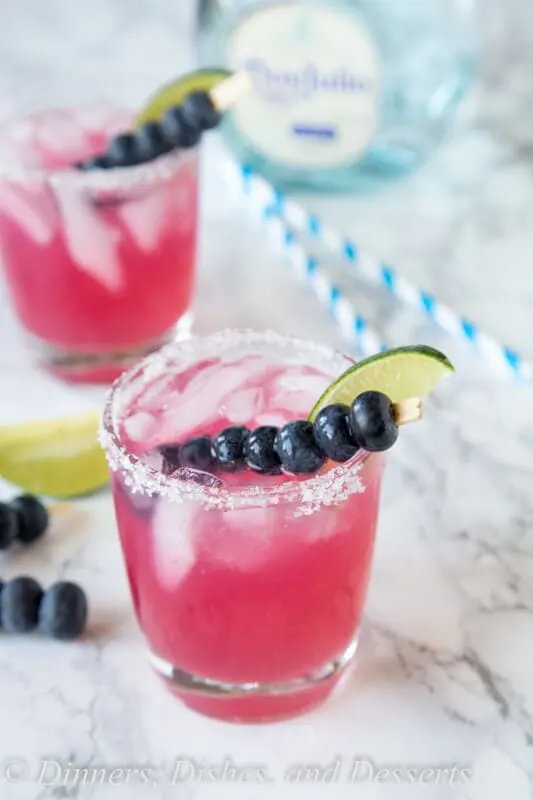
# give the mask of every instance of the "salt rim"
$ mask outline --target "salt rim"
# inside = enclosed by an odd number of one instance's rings
[[[311,514],[323,507],[340,503],[353,494],[363,492],[365,488],[360,475],[361,468],[371,455],[361,451],[348,461],[324,473],[302,481],[290,481],[275,487],[247,487],[229,489],[202,485],[192,482],[185,482],[175,475],[164,475],[127,450],[121,442],[114,418],[113,408],[115,398],[134,375],[149,381],[166,373],[178,356],[195,354],[194,362],[202,358],[197,352],[199,346],[212,356],[239,345],[267,344],[282,347],[288,345],[327,358],[329,363],[340,374],[346,369],[348,358],[327,347],[297,338],[285,336],[273,331],[260,331],[227,329],[207,336],[194,336],[185,341],[171,343],[137,363],[133,369],[121,375],[107,392],[98,439],[105,450],[110,470],[121,473],[124,483],[134,493],[163,496],[173,502],[195,501],[209,509],[229,510],[240,507],[265,507],[282,503],[300,504],[293,512],[298,515]]]
[[[173,179],[183,165],[197,156],[197,147],[189,150],[176,150],[145,163],[134,166],[86,171],[66,168],[32,169],[21,166],[8,167],[0,164],[0,180],[16,183],[32,182],[45,183],[51,186],[73,185],[91,191],[118,191]]]

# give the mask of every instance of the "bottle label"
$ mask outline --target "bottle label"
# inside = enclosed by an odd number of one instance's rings
[[[227,46],[227,61],[230,69],[247,69],[252,76],[254,89],[250,96],[239,102],[232,113],[239,134],[256,150],[273,161],[300,167],[331,167],[354,161],[365,151],[378,126],[380,95],[380,66],[378,50],[368,30],[359,19],[341,10],[308,3],[281,3],[262,7],[241,18],[230,34]]]

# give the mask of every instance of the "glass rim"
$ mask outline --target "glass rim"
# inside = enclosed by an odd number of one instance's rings
[[[261,332],[244,329],[228,329],[211,334],[193,336],[184,341],[172,342],[155,353],[150,354],[116,379],[107,392],[100,427],[99,440],[106,453],[110,471],[121,473],[125,483],[133,493],[159,495],[175,502],[193,500],[207,507],[229,510],[236,507],[263,507],[285,503],[300,503],[299,514],[309,514],[326,505],[332,507],[353,494],[364,492],[364,487],[359,474],[363,465],[373,454],[360,450],[348,461],[309,478],[290,480],[276,486],[260,486],[232,487],[207,485],[184,479],[177,474],[165,475],[131,452],[122,442],[114,412],[116,399],[130,381],[145,374],[147,381],[168,373],[168,368],[185,352],[193,353],[197,344],[202,343],[215,353],[238,345],[271,344],[280,348],[289,344],[308,353],[325,356],[333,366],[338,363],[340,375],[354,360],[332,348],[307,340],[270,331]]]
[[[45,183],[53,187],[66,185],[95,192],[109,192],[142,186],[172,180],[185,163],[193,161],[198,154],[198,147],[187,150],[176,150],[145,163],[127,167],[119,167],[86,171],[63,167],[53,168],[35,168],[20,166],[7,166],[0,162],[0,180],[12,183],[23,183],[28,182]]]

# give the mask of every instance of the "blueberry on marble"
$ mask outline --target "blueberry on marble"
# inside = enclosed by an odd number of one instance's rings
[[[31,577],[21,576],[4,583],[0,597],[0,617],[3,629],[8,633],[22,634],[34,630],[38,622],[39,608],[43,594],[42,589],[38,582]]]
[[[282,465],[283,472],[297,475],[312,474],[318,471],[327,458],[324,452],[315,440],[312,423],[304,420],[296,420],[288,423],[281,428],[277,434],[274,446]]]
[[[198,436],[188,440],[181,446],[180,453],[180,466],[204,471],[208,471],[214,467],[214,460],[212,454],[212,447],[211,438],[207,436]]]
[[[171,143],[173,147],[185,148],[192,148],[199,142],[201,135],[201,130],[193,125],[186,119],[180,106],[175,106],[168,109],[165,113],[161,125],[164,136]]]
[[[71,640],[76,638],[84,631],[88,613],[88,604],[86,595],[82,588],[73,582],[62,581],[53,585],[46,590],[40,604],[38,619],[39,629],[42,633],[59,640]]]
[[[322,409],[317,415],[313,424],[315,441],[330,459],[337,462],[344,462],[351,458],[359,449],[351,429],[349,419],[350,407],[344,404],[333,404]]]
[[[278,428],[273,426],[260,426],[251,432],[245,441],[244,454],[246,462],[250,469],[258,473],[268,475],[276,475],[281,473],[281,462],[279,457],[274,448],[274,443],[278,432]]]
[[[140,126],[134,133],[136,153],[139,162],[142,163],[148,162],[172,150],[173,146],[166,137],[159,122],[147,122]]]
[[[131,133],[124,133],[116,136],[109,143],[106,155],[110,168],[116,168],[129,167],[139,163],[139,158],[137,150],[135,134]]]
[[[202,91],[191,92],[185,100],[182,106],[183,117],[192,125],[192,127],[201,131],[206,131],[215,128],[220,122],[222,117],[221,113],[217,110],[208,92]]]
[[[12,507],[5,503],[0,503],[0,550],[4,550],[10,547],[17,537],[19,530],[18,519],[17,515]]]
[[[49,524],[49,515],[47,509],[40,499],[33,495],[26,494],[16,497],[10,504],[17,517],[18,523],[18,527],[17,540],[24,544],[29,544],[37,540],[47,531]]]
[[[366,391],[356,397],[352,404],[350,414],[350,425],[354,435],[361,447],[370,452],[377,452],[386,450],[393,446],[397,439],[399,430],[395,420],[394,409],[391,401],[385,394],[375,391]]]
[[[234,425],[225,428],[213,439],[212,446],[212,453],[218,467],[221,471],[230,472],[234,472],[240,469],[244,466],[244,449],[247,438],[250,432],[247,427]]]

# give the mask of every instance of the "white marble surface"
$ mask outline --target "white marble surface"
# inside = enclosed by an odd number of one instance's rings
[[[458,346],[441,338],[376,294],[352,285],[353,299],[393,344],[425,338],[447,347],[457,359],[459,375],[436,399],[425,422],[407,433],[395,450],[386,479],[377,551],[358,668],[343,692],[320,710],[295,721],[262,727],[235,727],[201,718],[175,704],[147,669],[129,601],[108,494],[83,502],[55,523],[49,538],[27,552],[0,555],[1,577],[28,572],[47,583],[64,576],[82,582],[91,597],[90,632],[83,642],[68,646],[35,639],[0,638],[0,796],[6,800],[172,798],[353,798],[431,800],[511,798],[525,800],[533,795],[533,432],[533,389],[494,379]],[[382,194],[350,201],[320,202],[319,207],[372,250],[533,358],[533,293],[531,211],[533,206],[532,13],[526,0],[483,4],[487,54],[483,86],[454,139],[422,173]],[[9,105],[13,86],[41,76],[52,82],[71,69],[73,79],[105,66],[126,73],[142,64],[159,78],[187,67],[192,56],[189,3],[97,0],[81,6],[64,0],[27,0],[2,7],[0,91],[3,105]],[[229,325],[277,328],[343,346],[327,315],[293,278],[239,205],[230,203],[219,170],[219,144],[212,142],[206,155],[201,266],[197,305],[199,329],[210,330]],[[0,306],[0,423],[96,406],[101,393],[69,388],[33,372],[26,359],[4,294]],[[173,762],[178,758],[266,765],[274,781],[266,785],[192,782],[169,786]],[[369,780],[355,784],[346,779],[353,759],[420,770],[454,765],[470,770],[469,781],[411,784]],[[152,768],[152,784],[126,783],[67,786],[39,777],[45,759],[79,767]],[[282,777],[291,764],[330,763],[337,757],[342,761],[339,779],[331,784],[289,783]]]

